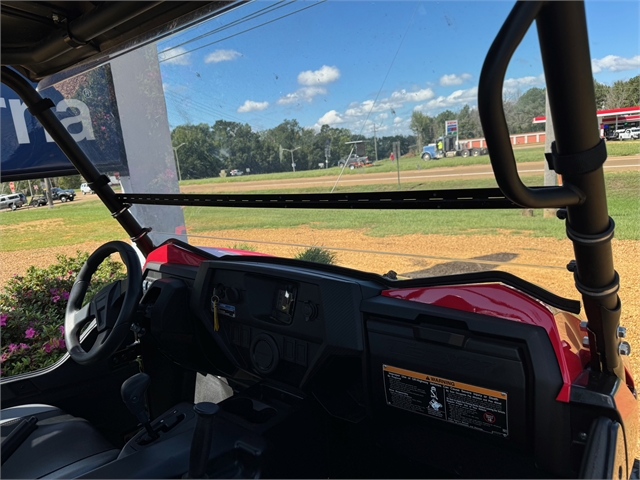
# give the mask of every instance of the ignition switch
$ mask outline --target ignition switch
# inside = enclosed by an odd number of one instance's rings
[[[317,307],[314,303],[307,301],[308,302],[304,302],[303,312],[305,320],[306,321],[310,321],[315,319],[317,315]]]

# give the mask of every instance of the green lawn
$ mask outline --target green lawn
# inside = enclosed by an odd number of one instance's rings
[[[544,237],[564,238],[564,223],[556,219],[543,219],[539,210],[534,217],[523,217],[520,210],[429,210],[423,211],[401,210],[348,210],[266,209],[185,207],[184,212],[188,231],[194,234],[226,229],[287,228],[307,225],[319,229],[366,229],[369,235],[380,236],[420,233],[461,234],[496,233],[503,228],[520,234]],[[18,251],[38,247],[51,247],[81,243],[87,241],[105,241],[126,238],[126,234],[99,201],[85,201],[70,203],[50,210],[46,208],[2,212],[0,216],[2,227],[0,251]],[[640,172],[615,172],[605,174],[608,189],[610,214],[616,222],[616,238],[640,240]],[[464,181],[440,181],[423,184],[403,184],[404,189],[477,188],[495,186],[494,179],[472,179]],[[349,188],[350,191],[395,190],[395,185],[370,185]],[[530,184],[541,183],[541,177],[526,177]],[[164,207],[150,207],[159,211]],[[286,193],[282,189],[276,193]]]
[[[184,180],[179,184],[182,186],[215,183],[227,183],[253,181],[306,178],[312,177],[333,176],[337,177],[342,169],[338,167],[331,167],[327,169],[321,169],[293,172],[285,172],[242,176],[238,177],[219,177],[191,180]],[[401,158],[399,163],[401,171],[442,167],[451,167],[464,165],[485,164],[490,164],[489,156],[470,157],[466,158],[458,157],[440,160],[424,161],[418,156]],[[634,155],[640,153],[640,141],[629,141],[625,142],[608,142],[607,147],[609,156],[617,156]],[[345,169],[343,175],[358,175],[388,172],[397,170],[397,164],[386,159],[381,159],[374,166],[352,170]],[[522,163],[540,161],[544,160],[544,147],[539,146],[535,147],[519,147],[514,150],[516,161]]]
[[[524,234],[539,237],[565,238],[564,222],[554,219],[544,219],[539,210],[534,217],[523,217],[520,209],[498,210],[342,210],[296,209],[295,213],[285,209],[261,209],[258,216],[253,208],[218,208],[187,207],[184,211],[189,232],[194,233],[223,229],[290,228],[307,225],[320,229],[367,229],[370,236],[400,235],[417,233],[462,234],[491,234],[503,229],[513,230],[514,234]],[[640,172],[605,173],[609,195],[609,212],[616,222],[616,239],[640,239]],[[403,190],[496,187],[495,179],[484,179],[440,181],[424,183],[403,184]],[[396,189],[395,185],[364,185],[353,187],[345,187],[342,191],[387,191]],[[259,191],[251,193],[299,193],[300,189]],[[542,184],[542,176],[528,176],[527,184]],[[322,187],[315,189],[305,188],[304,193],[327,192]]]

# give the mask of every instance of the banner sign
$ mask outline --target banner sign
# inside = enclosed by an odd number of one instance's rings
[[[116,171],[123,175],[129,174],[110,65],[107,64],[56,84],[41,91],[42,98],[50,98],[55,105],[52,109],[74,139],[91,160],[99,171],[106,174]],[[14,92],[2,83],[0,97],[1,174],[4,181],[78,174],[75,168],[36,119],[28,111],[26,106]]]
[[[457,120],[448,120],[450,121],[445,121],[445,127],[446,135],[457,135],[458,131],[458,124]]]

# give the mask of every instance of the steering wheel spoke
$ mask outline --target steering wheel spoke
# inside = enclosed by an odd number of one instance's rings
[[[72,331],[75,335],[79,334],[81,329],[89,322],[94,318],[92,311],[92,307],[91,303],[89,303],[83,307],[79,310],[73,313],[71,317],[72,322],[71,324],[65,323],[65,331]]]
[[[70,293],[65,319],[65,342],[71,357],[80,364],[91,364],[107,358],[116,351],[127,335],[142,294],[142,273],[138,255],[132,247],[124,242],[114,241],[101,246],[89,257],[79,273]],[[127,279],[114,282],[101,289],[87,305],[82,306],[92,276],[104,259],[115,252],[119,253],[127,270]],[[80,344],[80,330],[95,318],[97,337],[89,351],[85,351]]]

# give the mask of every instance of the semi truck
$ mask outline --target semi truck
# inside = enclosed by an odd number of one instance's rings
[[[464,142],[457,142],[455,136],[441,136],[436,141],[423,147],[423,151],[421,156],[423,160],[427,161],[437,159],[461,156],[464,157],[485,155],[489,154],[487,148],[475,148]]]

